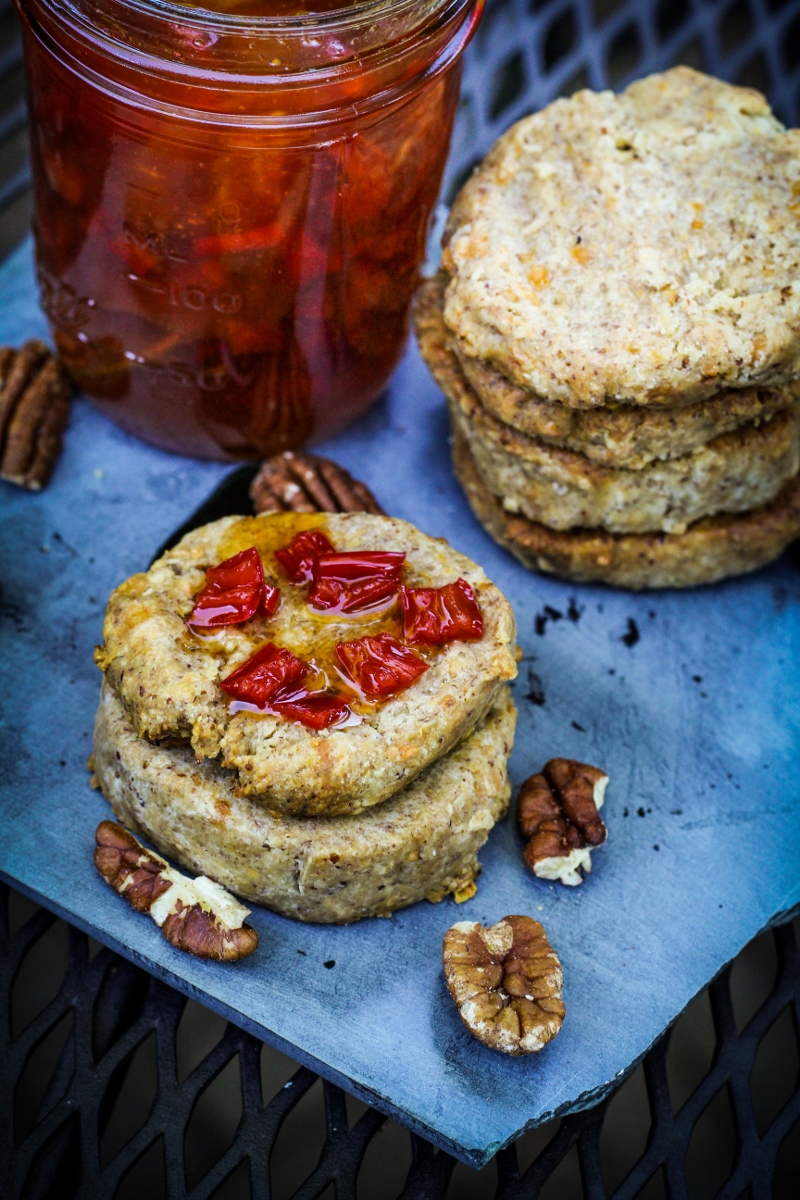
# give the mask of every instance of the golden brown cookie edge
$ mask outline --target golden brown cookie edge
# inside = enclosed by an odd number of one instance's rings
[[[695,587],[756,570],[777,558],[796,537],[800,536],[800,475],[791,480],[772,504],[743,515],[708,518],[694,524],[685,534],[648,534],[614,535],[598,531],[576,530],[561,532],[506,512],[484,486],[463,439],[453,439],[453,465],[473,512],[490,535],[528,568],[581,583],[604,583],[633,590]]]

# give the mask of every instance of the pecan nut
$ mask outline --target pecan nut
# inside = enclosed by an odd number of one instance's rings
[[[330,460],[312,454],[287,451],[264,460],[250,487],[250,494],[256,513],[280,511],[345,513],[350,512],[364,512],[385,516],[383,510],[367,487],[355,478],[344,468]]]
[[[97,828],[94,861],[102,877],[138,911],[149,914],[172,945],[198,957],[221,961],[235,961],[250,955],[258,946],[258,936],[255,930],[243,922],[250,912],[217,883],[203,876],[191,879],[172,868],[156,853],[142,846],[131,833],[115,822],[104,820]]]
[[[560,962],[540,923],[527,916],[508,916],[486,929],[477,922],[458,922],[446,932],[443,944],[443,966],[448,989],[463,1022],[476,1038],[493,1049],[516,1056],[539,1051],[560,1032],[565,1012],[562,996],[563,978]]]
[[[521,786],[518,803],[518,824],[526,845],[524,851],[524,861],[534,874],[543,879],[560,880],[564,885],[573,886],[582,883],[581,870],[591,872],[591,849],[601,845],[607,839],[607,831],[599,815],[609,777],[601,769],[564,758],[554,758],[545,765],[542,773],[532,775]]]
[[[30,490],[40,490],[49,479],[63,446],[63,434],[69,419],[71,386],[60,361],[42,341],[30,340],[18,350],[8,347],[0,348],[0,477]]]

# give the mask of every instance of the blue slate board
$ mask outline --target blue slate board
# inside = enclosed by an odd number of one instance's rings
[[[76,403],[65,454],[47,491],[36,497],[2,485],[2,696],[3,742],[0,875],[153,973],[394,1116],[476,1167],[531,1125],[595,1102],[636,1061],[701,988],[759,929],[800,907],[800,822],[796,775],[800,757],[800,572],[792,554],[758,575],[690,593],[631,594],[593,587],[577,587],[529,574],[485,535],[470,513],[449,469],[447,424],[440,396],[412,347],[397,372],[388,397],[354,428],[323,448],[371,485],[387,510],[447,539],[482,564],[515,605],[525,657],[515,691],[520,716],[512,772],[516,784],[555,753],[603,765],[611,776],[605,813],[610,835],[589,880],[574,890],[536,880],[524,871],[513,821],[497,826],[481,855],[484,868],[476,898],[459,908],[450,900],[344,928],[302,926],[258,909],[251,918],[262,939],[257,954],[235,968],[203,963],[171,949],[152,923],[136,915],[98,878],[91,861],[94,827],[108,811],[102,797],[90,790],[85,766],[99,681],[91,656],[110,588],[138,568],[207,495],[229,469],[170,457],[131,440],[82,403]],[[440,970],[441,935],[457,919],[492,921],[519,911],[541,919],[563,962],[567,1016],[561,1036],[540,1055],[510,1060],[483,1047],[464,1030],[446,993]],[[45,332],[34,296],[30,247],[24,247],[0,270],[0,343]]]

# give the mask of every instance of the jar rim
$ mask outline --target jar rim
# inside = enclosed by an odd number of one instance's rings
[[[30,27],[76,75],[94,78],[97,86],[154,107],[163,102],[212,120],[224,95],[226,120],[262,118],[288,125],[322,123],[341,111],[362,112],[394,102],[416,80],[440,71],[462,52],[482,11],[484,0],[369,0],[324,14],[286,18],[251,18],[187,7],[173,0],[15,0]]]
[[[235,14],[181,4],[176,0],[125,0],[125,9],[144,17],[158,17],[201,31],[205,29],[243,36],[250,30],[255,34],[292,34],[311,29],[320,29],[328,33],[350,30],[374,19],[389,16],[402,17],[412,10],[428,8],[431,14],[451,5],[454,0],[364,0],[319,14],[307,13],[276,17]]]

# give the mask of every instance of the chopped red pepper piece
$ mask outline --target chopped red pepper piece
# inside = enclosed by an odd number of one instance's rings
[[[405,560],[405,552],[374,551],[336,552],[332,551],[320,556],[315,571],[315,578],[333,579],[344,582],[356,582],[379,575],[399,575]]]
[[[337,581],[323,580],[313,585],[309,592],[308,600],[316,609],[351,614],[373,610],[384,606],[386,602],[395,598],[401,585],[399,579],[392,577],[382,577],[377,579],[347,586]]]
[[[344,719],[350,712],[349,704],[345,698],[331,691],[309,691],[303,687],[295,690],[288,688],[271,699],[270,707],[284,717],[295,720],[312,729],[321,730]]]
[[[364,694],[372,696],[391,695],[408,687],[428,669],[427,664],[416,654],[387,632],[373,637],[366,637],[349,642],[336,644],[335,655],[345,672]]]
[[[307,582],[311,579],[315,562],[320,556],[334,551],[333,545],[324,533],[316,529],[312,529],[297,534],[289,545],[275,552],[275,556],[282,566],[293,583],[299,584]]]
[[[197,628],[210,628],[243,623],[260,611],[267,615],[275,614],[280,598],[280,589],[266,583],[260,554],[253,546],[209,569],[206,575],[206,583],[196,599],[194,607],[186,623]]]
[[[401,572],[405,557],[404,552],[359,551],[338,553],[333,552],[322,555],[314,562],[312,582],[308,595],[309,604],[319,609],[332,610],[346,614],[364,612],[382,605],[396,595],[400,588]]]
[[[483,636],[484,625],[481,613],[472,588],[466,580],[460,578],[455,582],[440,588],[401,588],[404,623],[404,636],[407,642],[439,645],[456,640],[477,640]]]
[[[265,708],[277,694],[300,681],[309,672],[309,667],[287,650],[269,643],[262,647],[248,660],[219,682],[221,689],[236,699],[250,703],[260,708]]]
[[[269,616],[273,615],[277,610],[280,600],[280,588],[273,586],[265,582],[260,611]]]

